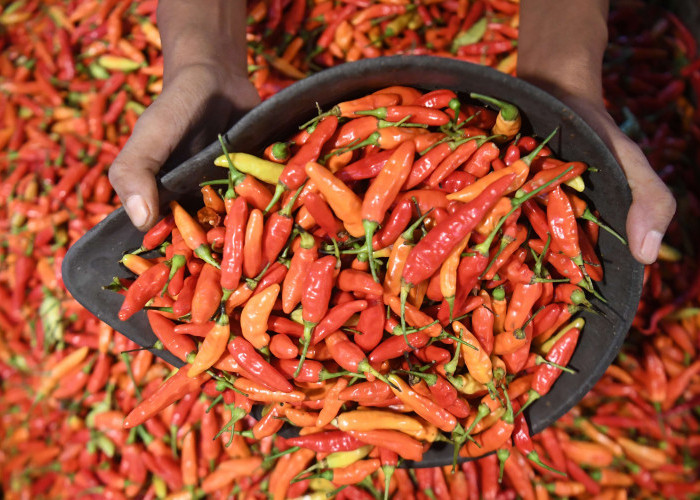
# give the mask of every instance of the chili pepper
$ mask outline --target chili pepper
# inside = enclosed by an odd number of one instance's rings
[[[262,243],[264,224],[263,214],[260,209],[254,208],[249,214],[245,230],[243,250],[243,274],[248,278],[252,278],[259,274],[263,266],[263,260]]]
[[[246,224],[248,220],[248,206],[244,199],[239,197],[234,200],[228,213],[225,220],[226,233],[221,265],[221,285],[224,290],[233,290],[238,286],[242,272],[244,253],[244,244],[246,229]]]
[[[556,341],[548,351],[545,359],[549,362],[561,366],[565,366],[569,361],[577,344],[578,338],[580,332],[579,328],[573,327],[566,330],[562,336]],[[521,409],[521,411],[537,399],[548,392],[553,384],[563,371],[551,364],[543,363],[536,368],[535,375],[528,399]]]
[[[188,247],[202,260],[214,267],[219,268],[219,263],[212,257],[210,249],[207,244],[206,235],[205,231],[199,225],[176,201],[170,201],[170,207],[177,227]]]
[[[316,161],[323,146],[334,133],[338,124],[338,119],[334,116],[327,116],[320,121],[307,141],[291,159],[287,163],[279,177],[274,195],[270,204],[277,201],[284,191],[290,189],[297,189],[302,185],[308,172],[305,173],[305,165],[310,162]],[[269,204],[266,212],[270,208]]]
[[[334,282],[334,272],[336,264],[336,259],[332,256],[327,256],[319,259],[310,266],[304,282],[304,290],[301,299],[304,324],[304,334],[302,338],[302,351],[298,367],[295,376],[298,375],[305,358],[311,339],[313,329],[326,315]]]
[[[367,308],[360,312],[359,320],[356,327],[357,331],[354,336],[354,341],[360,348],[366,352],[372,351],[381,341],[383,332],[384,317],[384,308],[381,303],[375,303],[369,302]]]
[[[299,363],[294,359],[276,359],[274,366],[286,376],[293,379],[298,382],[319,382],[328,379],[347,374],[345,372],[337,373],[330,372],[326,370],[321,362],[309,359],[305,360],[300,371],[296,376],[294,373]]]
[[[201,488],[206,493],[213,493],[221,488],[230,484],[239,478],[249,476],[255,472],[262,464],[263,460],[261,456],[251,456],[253,457],[230,459],[219,463],[215,471],[208,475],[202,483]]]
[[[339,273],[337,283],[338,289],[350,292],[357,292],[378,297],[382,296],[383,292],[383,287],[374,281],[371,275],[364,272],[351,269],[345,269]]]
[[[469,240],[471,233],[468,233],[464,238],[449,254],[446,259],[442,264],[439,271],[440,279],[440,290],[442,295],[449,306],[449,318],[451,322],[453,317],[455,297],[457,285],[457,270],[461,259],[461,255]]]
[[[269,344],[270,338],[267,332],[268,319],[276,301],[280,291],[280,286],[277,284],[272,284],[260,293],[250,298],[245,304],[241,313],[240,321],[242,336],[257,349],[259,349]]]
[[[339,235],[343,230],[341,225],[335,217],[326,203],[318,193],[312,191],[305,196],[303,203],[316,222],[331,239],[337,239],[342,242],[345,238]]]
[[[366,309],[368,305],[367,301],[363,300],[357,300],[345,303],[336,306],[329,310],[322,320],[317,323],[313,330],[311,338],[311,345],[315,345],[337,330],[353,315]]]
[[[391,373],[386,379],[393,385],[391,388],[394,394],[423,418],[434,425],[446,432],[451,432],[459,425],[454,416],[434,403],[429,399],[417,393],[403,379]]]
[[[415,286],[432,275],[436,271],[438,266],[454,248],[476,225],[483,216],[495,203],[497,199],[510,184],[514,176],[506,176],[492,184],[486,191],[471,202],[461,207],[453,214],[432,229],[413,249],[409,255],[403,268],[401,294],[404,305],[409,287]],[[402,328],[405,329],[404,317],[402,313]]]
[[[309,162],[305,168],[306,173],[309,177],[316,185],[319,191],[323,194],[333,211],[341,220],[350,234],[355,237],[364,235],[364,229],[362,226],[362,202],[359,197],[352,192],[346,185],[326,169],[317,163]]]
[[[303,334],[303,326],[289,319],[279,316],[270,315],[268,319],[267,329],[280,334],[290,335],[296,337],[301,337]]]
[[[298,348],[286,334],[277,334],[272,337],[269,344],[270,352],[276,357],[282,359],[294,359],[298,354]]]
[[[206,323],[219,308],[223,296],[223,292],[221,288],[221,272],[218,268],[206,263],[205,263],[197,280],[191,306],[192,323]]]
[[[285,439],[286,444],[293,446],[297,446],[319,452],[329,452],[350,451],[358,449],[362,446],[362,442],[346,433],[341,431],[328,431],[317,433]]]
[[[229,319],[226,314],[220,314],[215,324],[208,332],[194,359],[188,372],[188,377],[194,377],[207,370],[218,361],[221,356],[225,353],[230,334]]]
[[[368,155],[358,160],[343,167],[336,175],[341,181],[345,182],[366,179],[370,179],[376,177],[394,152],[393,148],[388,150],[381,151]]]
[[[118,314],[120,320],[125,321],[145,306],[147,302],[159,293],[166,284],[170,270],[169,265],[165,262],[161,262],[151,267],[145,271],[133,282],[127,291],[123,302]]]
[[[381,430],[361,431],[348,431],[349,434],[359,440],[368,444],[381,447],[396,453],[401,457],[407,460],[421,461],[423,453],[423,448],[420,442],[403,433],[396,431],[379,429]]]
[[[140,402],[127,416],[124,421],[124,428],[131,428],[139,425],[147,420],[167,406],[180,399],[185,395],[198,390],[201,385],[209,379],[209,375],[203,373],[193,378],[187,376],[186,364],[176,372],[173,376],[168,379],[149,397]]]

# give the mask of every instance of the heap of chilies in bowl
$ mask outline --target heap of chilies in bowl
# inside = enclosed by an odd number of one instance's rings
[[[261,403],[263,415],[245,435],[257,439],[276,434],[286,421],[301,429],[300,437],[287,439],[288,445],[320,452],[355,452],[356,462],[321,474],[338,486],[357,483],[381,467],[395,467],[398,459],[420,461],[425,449],[438,440],[454,442],[454,457],[478,457],[513,444],[530,460],[545,467],[534,450],[522,409],[548,392],[573,355],[584,320],[573,315],[590,306],[586,294],[596,294],[593,283],[603,278],[595,249],[600,221],[577,193],[584,190],[585,163],[556,160],[544,141],[520,135],[521,118],[515,105],[474,93],[468,103],[446,88],[425,93],[396,85],[355,100],[343,102],[305,124],[289,141],[269,144],[262,157],[227,151],[214,163],[228,169],[228,179],[206,182],[201,188],[204,205],[194,216],[173,200],[170,213],[145,235],[140,249],[125,255],[121,263],[138,276],[135,280],[116,280],[113,286],[126,296],[118,315],[124,321],[143,308],[160,346],[187,363],[125,418],[125,428],[136,427],[184,396],[203,391],[233,408],[226,431]],[[160,250],[149,260],[139,253]]]

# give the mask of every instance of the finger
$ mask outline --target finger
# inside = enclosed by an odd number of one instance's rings
[[[570,99],[569,105],[588,122],[610,149],[625,173],[633,196],[633,201],[628,213],[626,228],[630,250],[635,259],[644,264],[653,263],[657,258],[662,238],[675,212],[676,202],[669,190],[652,169],[642,151],[634,142],[621,132],[608,113],[586,102]]]
[[[626,171],[633,197],[633,201],[627,219],[627,231],[630,250],[635,259],[644,264],[652,264],[657,258],[663,236],[675,212],[676,206],[675,199],[665,184],[660,180],[636,146],[637,152],[633,152],[620,159],[627,166]]]
[[[180,117],[193,115],[195,110],[191,108],[199,104],[177,98],[176,92],[164,92],[141,116],[135,126],[131,136],[109,170],[109,178],[133,224],[140,230],[146,230],[156,222],[159,214],[158,205],[158,193],[155,180],[155,175],[182,139],[187,129],[187,123]]]

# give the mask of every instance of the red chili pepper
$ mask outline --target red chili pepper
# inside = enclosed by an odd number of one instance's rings
[[[120,320],[125,321],[145,306],[147,302],[161,292],[165,286],[170,272],[170,266],[165,262],[161,262],[148,269],[135,280],[127,290],[124,301],[121,306],[118,315]]]
[[[359,347],[366,352],[372,351],[378,345],[382,338],[384,321],[384,308],[382,304],[369,302],[368,307],[360,313],[359,321],[356,328],[359,333],[355,333],[354,340]]]
[[[148,311],[147,315],[151,328],[158,339],[167,350],[183,361],[187,361],[188,356],[192,353],[196,352],[196,346],[193,340],[189,336],[175,333],[174,328],[174,323],[155,311]]]
[[[334,256],[327,256],[319,259],[310,266],[304,282],[304,291],[301,299],[304,324],[304,334],[302,338],[302,351],[297,374],[300,369],[311,341],[312,332],[314,328],[325,316],[328,310],[331,295],[335,280],[334,275],[337,262]]]
[[[219,308],[223,294],[221,287],[221,271],[217,268],[205,262],[196,284],[191,306],[191,321],[194,323],[204,323],[210,320]]]
[[[310,267],[318,256],[318,250],[315,239],[312,235],[304,232],[300,236],[300,238],[293,243],[292,249],[293,253],[290,262],[289,270],[284,279],[282,289],[282,299],[283,309],[286,314],[290,314],[301,300],[303,293],[305,277]]]
[[[201,385],[209,379],[209,375],[203,373],[193,378],[187,376],[187,372],[189,368],[186,365],[179,369],[176,374],[169,378],[150,396],[138,404],[125,418],[123,426],[128,429],[139,425],[158,413],[167,406],[180,399],[189,393],[198,391]]]
[[[241,197],[234,200],[228,213],[225,219],[226,232],[223,252],[221,264],[221,286],[226,290],[234,290],[238,285],[242,274],[244,250],[245,231],[248,218],[248,209],[247,202]]]

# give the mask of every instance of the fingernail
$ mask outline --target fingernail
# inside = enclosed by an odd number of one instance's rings
[[[125,208],[134,225],[139,227],[145,224],[149,216],[149,210],[142,196],[138,195],[132,195],[125,201]]]
[[[662,240],[663,234],[655,230],[652,230],[647,233],[642,242],[640,253],[640,256],[647,262],[651,263],[657,259],[660,246]]]

